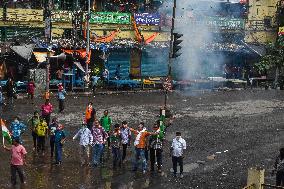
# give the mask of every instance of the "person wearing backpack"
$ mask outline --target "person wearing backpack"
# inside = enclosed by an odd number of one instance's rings
[[[28,120],[28,126],[29,126],[32,133],[33,141],[33,150],[35,151],[37,148],[37,137],[36,128],[40,121],[40,117],[38,111],[35,111],[33,116]]]
[[[45,149],[45,140],[47,133],[48,128],[47,124],[43,118],[41,118],[40,121],[36,127],[37,141],[38,146],[37,147],[37,153],[42,152],[43,156],[44,155]]]
[[[109,115],[108,114],[108,110],[105,110],[104,113],[103,117],[101,117],[100,122],[101,125],[107,133],[109,136],[110,134],[110,133],[112,121]],[[108,147],[109,149],[110,147],[110,138],[107,139]]]
[[[280,151],[280,153],[276,159],[274,167],[274,171],[276,171],[276,186],[284,186],[284,148],[281,148]]]

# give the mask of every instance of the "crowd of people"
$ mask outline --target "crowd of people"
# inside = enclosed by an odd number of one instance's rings
[[[74,142],[78,141],[79,147],[79,154],[81,166],[96,167],[100,166],[103,162],[104,152],[110,150],[112,154],[112,161],[113,169],[117,169],[126,163],[128,149],[133,146],[135,151],[133,166],[133,171],[137,171],[141,163],[143,175],[148,171],[147,165],[148,159],[150,162],[150,170],[154,171],[157,166],[157,172],[162,174],[162,157],[166,127],[171,124],[166,124],[165,113],[162,113],[159,119],[153,123],[152,131],[148,131],[143,122],[140,122],[137,128],[133,128],[129,127],[127,121],[123,121],[119,123],[114,124],[108,110],[105,110],[102,116],[98,117],[97,113],[91,101],[87,106],[85,112],[84,121],[81,127],[72,138]],[[55,159],[54,164],[61,165],[63,157],[62,150],[68,136],[66,130],[56,117],[51,117],[54,110],[53,106],[47,98],[44,103],[40,107],[40,111],[35,111],[29,119],[25,121],[20,121],[19,117],[15,117],[10,125],[10,129],[12,137],[12,146],[8,147],[3,143],[4,150],[11,151],[11,181],[12,185],[16,185],[16,173],[18,173],[20,178],[21,183],[25,183],[25,176],[23,171],[23,167],[25,163],[25,156],[27,152],[24,146],[26,146],[23,142],[22,135],[26,130],[30,130],[33,148],[34,153],[41,156],[47,156],[46,141],[49,138],[49,149],[50,157]],[[183,152],[186,148],[186,144],[185,140],[181,138],[181,133],[177,132],[172,144],[172,156],[174,176],[177,176],[177,165],[179,162],[180,170],[180,177],[183,178]],[[64,101],[66,93],[61,83],[58,87],[59,112],[64,111]],[[28,91],[30,98],[33,98],[34,90],[36,86],[30,80],[32,89]]]
[[[135,151],[133,159],[133,171],[137,171],[141,163],[143,175],[148,171],[148,160],[150,163],[150,171],[154,172],[156,167],[158,173],[162,173],[164,141],[167,127],[171,125],[171,121],[166,125],[165,111],[161,111],[160,119],[154,122],[152,130],[148,131],[143,122],[140,122],[137,128],[130,128],[126,120],[114,124],[108,110],[104,111],[101,117],[98,116],[95,108],[92,102],[89,102],[85,110],[84,122],[81,127],[72,138],[74,142],[78,142],[79,155],[81,166],[88,167],[97,167],[104,163],[104,152],[111,150],[112,156],[112,165],[113,169],[119,169],[122,165],[126,163],[128,149],[133,147]],[[55,159],[54,164],[61,166],[63,157],[63,148],[68,137],[66,130],[56,117],[50,118],[54,110],[53,106],[47,98],[44,103],[40,107],[40,111],[35,111],[29,119],[21,122],[19,117],[15,117],[11,123],[9,128],[11,132],[12,139],[12,143],[11,147],[7,147],[3,141],[3,148],[11,153],[11,159],[10,163],[11,169],[11,185],[16,186],[16,174],[18,174],[22,185],[26,182],[24,171],[24,166],[26,163],[25,157],[27,153],[22,139],[22,135],[26,130],[30,130],[33,148],[34,153],[42,156],[46,156],[46,139],[49,139],[49,149],[50,157]],[[173,168],[173,176],[176,177],[179,171],[180,178],[183,178],[183,167],[184,151],[186,148],[186,142],[181,136],[181,132],[176,132],[176,137],[172,139],[171,148],[171,153]],[[284,149],[281,148],[274,167],[276,175],[276,182],[277,186],[284,186]],[[58,101],[59,113],[64,112],[64,103],[66,92],[61,82],[58,86],[58,91],[57,95]],[[36,86],[32,80],[28,84],[28,98],[33,99]],[[12,79],[7,84],[7,97],[13,99],[14,92]],[[3,99],[1,91],[0,92],[0,100]],[[13,103],[10,99],[7,103]],[[178,164],[180,168],[178,171]]]

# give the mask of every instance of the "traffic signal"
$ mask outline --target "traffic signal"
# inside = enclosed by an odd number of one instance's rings
[[[172,58],[176,58],[182,54],[183,53],[178,53],[178,52],[182,47],[181,48],[180,43],[184,40],[179,40],[179,37],[180,39],[183,35],[184,34],[174,33],[173,32],[173,37],[174,37],[173,41],[173,45]]]

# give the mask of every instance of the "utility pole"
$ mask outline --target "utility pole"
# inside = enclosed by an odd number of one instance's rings
[[[51,1],[49,0],[46,2],[49,3],[45,6],[47,10],[46,10],[45,27],[45,34],[46,40],[48,45],[50,45],[51,39],[51,11],[50,6]],[[48,48],[47,50],[47,54],[46,75],[46,89],[44,97],[45,99],[49,99],[49,93],[50,75],[50,50],[52,50]]]
[[[91,11],[90,9],[91,5],[90,0],[88,0],[88,8],[87,21],[86,19],[87,23],[87,37],[86,52],[86,74],[85,72],[87,80],[89,80],[88,61],[90,49],[90,21]]]

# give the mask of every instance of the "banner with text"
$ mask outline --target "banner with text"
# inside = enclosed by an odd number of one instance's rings
[[[135,13],[134,16],[134,18],[137,24],[140,25],[159,25],[161,20],[161,16],[157,13],[156,14],[144,13]]]
[[[131,22],[131,14],[129,13],[125,13],[107,12],[92,12],[90,18],[90,23],[94,23],[111,24],[130,24]]]

